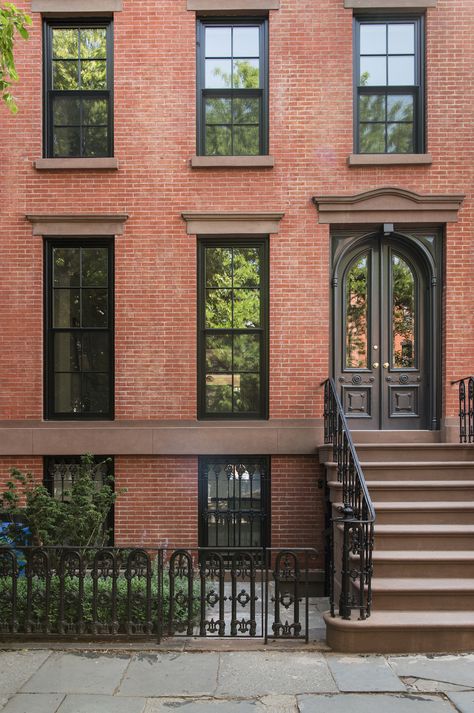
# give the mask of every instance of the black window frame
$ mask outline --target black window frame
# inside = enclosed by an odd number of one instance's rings
[[[82,238],[78,236],[69,238],[50,238],[45,240],[44,245],[44,355],[44,416],[45,420],[71,421],[114,420],[115,380],[115,327],[114,270],[114,238]],[[70,413],[56,412],[54,408],[55,393],[54,346],[54,336],[56,332],[87,331],[96,331],[109,332],[109,411],[105,413]],[[103,247],[108,248],[108,314],[109,318],[107,328],[82,327],[78,328],[71,327],[59,328],[53,327],[53,267],[52,262],[53,250],[58,247],[76,247],[80,248]]]
[[[269,456],[253,455],[232,455],[226,456],[219,455],[215,456],[199,456],[198,463],[198,506],[199,510],[198,525],[198,537],[199,547],[209,547],[208,540],[208,530],[207,515],[220,510],[208,510],[208,489],[207,470],[210,464],[214,463],[221,464],[256,464],[260,466],[262,475],[260,483],[261,490],[260,529],[261,543],[259,547],[263,549],[271,547],[271,460]],[[220,512],[224,517],[226,513],[247,513],[248,511],[240,509],[234,510],[228,508]],[[239,545],[219,544],[215,547],[228,547],[230,551]]]
[[[268,155],[269,151],[269,52],[268,29],[268,17],[248,17],[234,16],[213,18],[205,17],[197,19],[197,53],[196,57],[197,77],[197,155],[204,156],[247,156]],[[259,47],[260,55],[260,89],[205,89],[205,31],[207,27],[230,26],[251,26],[260,25],[260,43]],[[205,154],[205,103],[204,98],[207,96],[229,96],[257,96],[261,98],[260,105],[259,128],[259,154]]]
[[[268,420],[269,384],[269,242],[268,236],[253,237],[243,236],[199,236],[198,241],[198,264],[197,268],[198,278],[198,382],[197,386],[198,402],[198,420]],[[244,247],[260,247],[262,251],[262,260],[260,282],[261,327],[253,330],[247,328],[237,329],[207,329],[205,323],[206,297],[205,270],[205,251],[207,247],[221,247],[225,248]],[[260,396],[258,412],[230,412],[226,413],[206,411],[206,335],[209,331],[220,333],[261,333],[260,370]]]
[[[55,464],[67,466],[79,466],[81,462],[81,456],[68,455],[70,456],[45,456],[43,459],[43,484],[53,498],[55,497],[54,488],[54,478],[51,471]],[[97,455],[93,457],[96,466],[105,463],[106,469],[105,478],[110,477],[114,478],[114,457],[103,455]],[[106,546],[114,546],[115,522],[115,509],[113,505],[104,524],[109,533],[109,540]],[[60,500],[64,503],[64,482],[62,488],[63,492]],[[112,490],[116,489],[114,480],[112,484]],[[101,482],[104,483],[104,477]]]
[[[386,14],[363,14],[354,16],[353,23],[354,68],[353,83],[353,94],[354,100],[353,117],[354,153],[361,155],[403,155],[418,154],[426,152],[425,107],[425,62],[426,58],[425,39],[425,19],[423,14],[406,12],[396,13]],[[414,48],[415,68],[415,83],[411,85],[388,85],[359,86],[360,70],[360,24],[396,24],[415,23],[415,44]],[[398,94],[405,95],[411,94],[414,98],[413,117],[413,151],[400,153],[386,151],[382,153],[368,152],[360,152],[360,126],[359,97],[364,94],[385,96]],[[385,124],[389,123],[386,117]]]
[[[108,98],[107,153],[100,157],[114,157],[114,138],[113,134],[114,126],[114,51],[113,19],[109,17],[86,17],[82,18],[58,19],[47,18],[43,20],[43,139],[43,153],[45,158],[82,158],[86,159],[95,157],[83,156],[82,147],[78,156],[54,156],[53,123],[53,95],[60,94],[71,96],[86,95],[90,97],[94,96]],[[52,32],[54,28],[67,29],[73,29],[106,28],[106,49],[107,53],[106,62],[107,90],[53,90],[52,85]]]

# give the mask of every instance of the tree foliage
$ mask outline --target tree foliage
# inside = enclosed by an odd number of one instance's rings
[[[118,496],[126,491],[113,492],[113,479],[110,475],[102,484],[97,482],[94,471],[97,465],[92,455],[83,455],[77,476],[72,483],[70,491],[66,491],[64,501],[57,500],[44,485],[37,482],[31,473],[25,473],[13,467],[10,472],[11,477],[7,482],[5,491],[0,496],[0,501],[4,513],[8,515],[22,515],[30,528],[32,544],[44,546],[64,545],[81,546],[104,546],[108,539],[106,524],[109,513]]]
[[[0,6],[0,90],[2,99],[13,114],[19,111],[11,91],[11,87],[14,82],[18,81],[18,74],[16,70],[13,49],[14,51],[14,41],[16,32],[19,36],[26,40],[30,37],[26,27],[31,25],[31,18],[25,13],[17,8],[11,3],[7,2],[2,6]]]

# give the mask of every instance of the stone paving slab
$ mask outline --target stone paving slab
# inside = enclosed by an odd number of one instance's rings
[[[474,691],[467,691],[469,692],[449,693],[448,698],[452,701],[460,713],[474,713]]]
[[[23,687],[21,692],[38,693],[81,693],[113,694],[120,682],[130,660],[128,655],[122,656],[98,656],[90,653],[82,655],[54,653]]]
[[[142,713],[146,704],[146,698],[134,698],[130,697],[121,699],[116,696],[96,695],[67,695],[56,713]]]
[[[222,653],[219,674],[219,681],[217,689],[217,695],[227,697],[255,697],[271,694],[289,694],[317,692],[335,692],[337,689],[326,662],[322,654],[316,653],[303,654],[299,652],[257,654],[252,652],[244,653]]]
[[[64,697],[64,694],[18,694],[13,696],[2,710],[2,713],[55,713]]]
[[[121,684],[118,693],[122,696],[171,697],[175,696],[202,695],[212,696],[216,688],[219,659],[219,653],[178,653],[177,654],[137,655],[133,657]]]
[[[44,662],[50,654],[50,651],[31,651],[2,651],[0,655],[0,707],[5,704],[10,696],[18,691]]]
[[[326,660],[340,692],[378,692],[407,691],[406,687],[394,673],[383,656],[344,656],[340,657],[329,655]]]
[[[177,713],[205,713],[215,711],[219,713],[264,713],[265,709],[259,705],[256,701],[212,701],[208,700],[200,701],[191,701],[172,699],[174,700],[149,700],[145,709],[144,713],[172,713],[174,710]]]
[[[357,694],[341,694],[334,696],[320,695],[298,696],[298,701],[300,713],[453,713],[453,708],[449,702],[432,696],[417,696],[411,697],[392,694],[373,694],[369,695]]]
[[[394,672],[397,676],[427,679],[438,682],[444,682],[470,688],[474,686],[474,655],[470,654],[462,656],[428,656],[420,655],[416,656],[394,657],[389,657],[388,661]]]

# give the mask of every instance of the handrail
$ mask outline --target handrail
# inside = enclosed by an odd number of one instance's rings
[[[459,437],[460,443],[474,443],[474,376],[470,375],[458,380],[451,382],[451,385],[459,384],[459,410],[458,414],[459,420]],[[467,392],[467,400],[466,397],[466,390]]]
[[[462,378],[454,381],[450,381],[451,385],[454,385],[462,382],[468,379],[474,379],[474,375],[469,375],[467,376]]]
[[[329,588],[331,615],[335,616],[335,597],[339,592],[339,615],[345,619],[350,619],[352,610],[359,610],[360,620],[370,616],[372,593],[372,554],[374,542],[374,524],[376,517],[375,511],[339,396],[334,379],[329,377],[324,383],[324,442],[333,446],[333,457],[337,464],[337,479],[342,485],[342,498],[341,517],[331,517],[329,555],[330,584]],[[343,533],[340,571],[335,562],[335,550],[341,528]]]

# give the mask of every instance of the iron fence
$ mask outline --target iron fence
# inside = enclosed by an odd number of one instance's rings
[[[180,548],[173,550],[158,548],[93,548],[4,546],[0,550],[0,634],[5,638],[48,638],[110,639],[153,638],[159,643],[164,636],[262,637],[266,644],[269,639],[309,639],[309,574],[316,551],[312,548],[278,549]]]
[[[474,376],[469,376],[459,380],[450,382],[452,385],[459,384],[459,410],[458,414],[459,420],[459,433],[460,443],[474,443]]]

